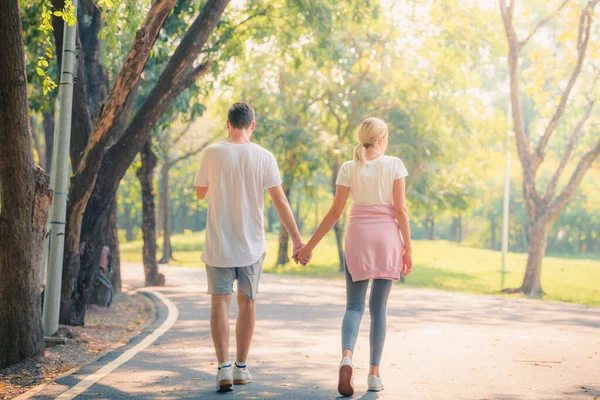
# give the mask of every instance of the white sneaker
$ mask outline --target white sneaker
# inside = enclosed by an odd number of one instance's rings
[[[340,361],[339,373],[338,392],[343,396],[349,397],[354,394],[353,371],[353,367],[351,359],[349,357],[345,357]]]
[[[368,391],[372,391],[377,392],[384,390],[384,387],[381,378],[378,377],[374,375],[370,375],[369,377],[368,375]]]
[[[233,383],[232,368],[231,364],[228,364],[219,368],[216,378],[216,388],[217,392],[224,392],[233,391]]]
[[[236,385],[244,385],[252,382],[252,377],[247,366],[244,365],[244,368],[240,368],[236,362],[233,368],[233,384]]]

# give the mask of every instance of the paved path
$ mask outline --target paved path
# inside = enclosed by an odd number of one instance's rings
[[[376,399],[594,399],[600,395],[600,308],[395,287],[390,297],[387,340],[382,363],[382,375],[387,390],[378,394],[365,392],[368,361],[368,311],[364,318],[355,356],[357,392],[355,398]],[[83,399],[169,399],[186,398],[215,399],[332,399],[337,397],[336,383],[340,346],[340,324],[344,309],[344,289],[342,281],[290,278],[267,275],[263,277],[258,307],[258,321],[249,364],[256,382],[220,396],[213,392],[215,367],[209,328],[209,298],[206,294],[205,274],[203,269],[164,267],[168,286],[159,290],[178,307],[178,321],[163,336],[77,397]],[[133,343],[47,388],[36,399],[52,399],[140,342],[139,337]],[[141,266],[127,263],[123,268],[124,281],[131,286],[141,286]],[[161,306],[157,323],[149,331],[156,329],[166,318],[166,308]],[[232,321],[237,314],[233,306]]]

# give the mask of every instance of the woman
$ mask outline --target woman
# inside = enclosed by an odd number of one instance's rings
[[[384,155],[388,144],[388,129],[386,123],[378,118],[368,118],[361,123],[358,133],[359,143],[355,149],[354,160],[343,164],[338,175],[336,194],[331,208],[306,246],[297,253],[296,258],[305,265],[316,246],[342,215],[349,193],[352,198],[352,206],[348,223],[345,243],[347,306],[342,325],[342,360],[340,364],[338,390],[341,395],[350,396],[354,394],[352,357],[364,309],[365,299],[369,280],[373,279],[369,303],[371,320],[370,335],[370,366],[368,378],[368,391],[383,391],[383,384],[378,371],[386,333],[386,309],[388,297],[393,281],[412,272],[411,246],[409,222],[405,198],[405,178],[408,174],[402,160]]]

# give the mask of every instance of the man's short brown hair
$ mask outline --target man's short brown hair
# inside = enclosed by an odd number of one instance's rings
[[[253,107],[247,102],[235,102],[231,107],[228,112],[228,119],[232,128],[237,129],[243,129],[249,127],[255,119],[255,111]]]

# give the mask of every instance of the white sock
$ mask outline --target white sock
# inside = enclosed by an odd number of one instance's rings
[[[235,361],[235,365],[239,368],[241,369],[245,369],[247,366],[247,364],[246,363],[242,363],[237,361]]]
[[[230,362],[226,361],[228,362],[219,363],[218,365],[218,369],[221,369],[226,366],[231,366]]]

